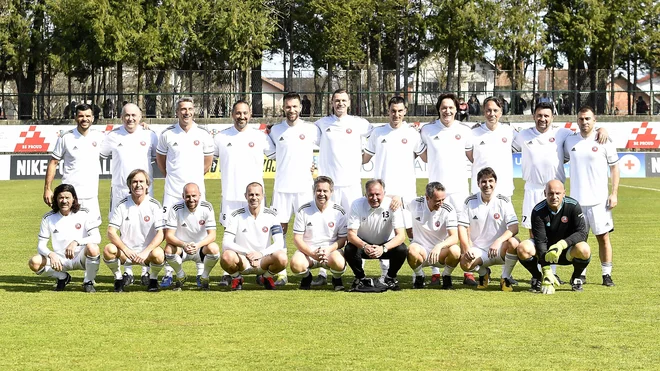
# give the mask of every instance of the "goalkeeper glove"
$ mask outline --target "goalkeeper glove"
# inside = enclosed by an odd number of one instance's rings
[[[555,288],[560,286],[560,285],[552,270],[550,266],[545,266],[542,270],[543,275],[541,289],[542,294],[554,294]]]
[[[566,244],[565,240],[561,240],[556,243],[550,246],[545,256],[545,261],[549,263],[557,263],[559,259],[559,257],[563,250],[567,247],[567,242]]]

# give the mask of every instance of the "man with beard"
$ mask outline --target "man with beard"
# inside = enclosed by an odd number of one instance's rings
[[[263,186],[258,182],[253,182],[247,185],[245,192],[245,198],[248,203],[247,207],[243,207],[236,210],[229,215],[223,238],[223,251],[221,259],[221,265],[225,271],[231,275],[231,290],[241,290],[244,281],[242,276],[248,274],[263,274],[263,286],[268,290],[274,290],[276,287],[274,279],[275,274],[285,269],[287,264],[287,253],[284,247],[282,229],[275,210],[263,207]]]
[[[156,158],[158,167],[165,177],[165,187],[163,201],[164,214],[173,205],[179,201],[185,184],[192,182],[199,186],[201,199],[205,201],[205,191],[204,174],[210,170],[213,159],[213,139],[208,131],[198,126],[194,121],[194,103],[191,97],[181,97],[175,105],[178,123],[167,128],[160,134]],[[169,287],[172,283],[172,271],[168,266],[161,287]],[[198,265],[198,273],[201,274],[203,267]]]
[[[150,272],[148,287],[148,292],[158,292],[157,278],[160,271],[164,266],[165,260],[164,252],[160,245],[163,240],[163,216],[161,204],[147,193],[150,182],[147,172],[141,169],[137,169],[128,174],[127,183],[130,188],[130,195],[119,202],[111,214],[107,232],[107,236],[110,241],[105,247],[103,253],[105,263],[113,274],[115,278],[114,288],[115,292],[124,292],[124,280],[121,272],[120,263],[129,263],[149,266]]]
[[[38,254],[32,257],[28,263],[31,270],[39,275],[57,278],[56,291],[63,291],[66,285],[72,280],[68,271],[77,270],[85,270],[83,285],[84,292],[95,293],[94,282],[99,266],[99,249],[98,244],[102,241],[99,233],[100,219],[91,216],[86,209],[82,208],[78,202],[75,188],[68,184],[61,184],[56,187],[53,195],[52,210],[44,215],[42,219],[37,248]],[[48,241],[51,237],[53,252],[48,247]]]
[[[90,217],[97,217],[101,220],[98,196],[99,175],[101,168],[99,160],[100,151],[105,137],[103,133],[91,128],[94,122],[94,116],[92,107],[86,104],[76,105],[76,115],[75,119],[77,127],[62,134],[58,140],[52,153],[46,172],[43,199],[48,206],[52,207],[54,202],[51,188],[59,162],[63,160],[63,165],[60,170],[62,177],[62,184],[71,184],[76,190],[80,205],[89,211]]]
[[[303,205],[313,199],[312,192],[313,179],[309,169],[313,161],[313,155],[314,147],[319,144],[320,133],[318,127],[300,119],[301,103],[299,94],[292,92],[287,94],[283,97],[285,120],[271,128],[268,134],[275,148],[275,153],[269,157],[276,159],[277,168],[271,205],[277,212],[283,230],[285,245],[288,226],[292,213]],[[287,281],[286,271],[279,273],[276,283],[283,284]],[[325,278],[325,268],[319,273]],[[325,284],[325,280],[319,283]]]
[[[203,264],[204,270],[198,279],[201,283],[201,290],[209,290],[209,274],[219,260],[219,247],[216,243],[216,221],[213,208],[210,202],[201,200],[198,186],[191,182],[184,187],[183,200],[169,209],[165,222],[165,237],[166,241],[165,254],[167,261],[176,273],[175,290],[180,290],[187,279],[182,268],[182,263],[186,261],[193,261],[198,264]]]

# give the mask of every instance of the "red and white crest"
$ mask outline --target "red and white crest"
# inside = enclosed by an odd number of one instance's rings
[[[407,144],[407,142],[408,142],[406,138],[403,138],[402,141],[403,144]]]
[[[200,220],[199,223],[199,225],[203,226],[204,224],[205,226],[205,220]]]
[[[346,132],[347,134],[351,134],[352,133],[352,129],[348,128],[347,127]]]
[[[97,146],[97,142],[95,141],[93,141],[92,144],[92,146],[96,147]]]
[[[566,216],[562,216],[561,218],[561,222],[563,223],[567,223],[568,222],[568,218]]]
[[[141,141],[140,143],[142,146],[146,146],[146,142],[145,141]]]
[[[195,140],[194,143],[195,146],[197,146],[201,143],[200,142],[199,140]]]
[[[455,137],[456,140],[460,140],[462,138],[460,134],[456,134]]]
[[[80,223],[77,223],[75,226],[76,229],[81,229],[81,227],[82,227]]]
[[[592,148],[593,153],[594,152],[598,152],[598,148],[599,147],[595,146],[593,147]]]
[[[556,139],[554,137],[550,137],[552,138],[549,138],[549,142],[551,143],[555,142]]]
[[[267,233],[268,231],[268,229],[265,225],[262,229],[262,230],[263,233]]]
[[[499,213],[495,213],[493,216],[495,220],[499,220],[501,216],[500,215]]]
[[[436,221],[435,224],[436,229],[438,226],[439,228],[441,224],[440,221]]]
[[[335,225],[335,223],[331,221],[331,222],[328,223],[328,226],[329,228],[333,228]]]
[[[299,137],[300,140],[304,140],[305,139],[305,135],[304,134],[300,134]]]
[[[254,145],[254,142],[251,142],[248,144],[250,148],[254,147],[255,143]]]
[[[144,219],[144,222],[149,222],[150,221],[150,217],[148,216],[146,216],[142,219]]]
[[[505,143],[507,143],[508,140],[505,136],[503,139],[502,137],[502,142]]]

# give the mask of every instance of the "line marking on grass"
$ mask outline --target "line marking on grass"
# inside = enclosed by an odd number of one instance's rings
[[[620,187],[624,187],[637,189],[653,191],[660,192],[660,189],[644,187],[635,186],[622,184],[619,184]]]

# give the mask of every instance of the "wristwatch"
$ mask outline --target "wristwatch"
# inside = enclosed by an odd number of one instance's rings
[[[384,254],[388,252],[388,248],[384,245],[382,245],[383,253]]]

